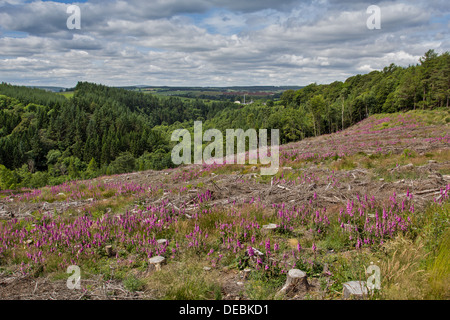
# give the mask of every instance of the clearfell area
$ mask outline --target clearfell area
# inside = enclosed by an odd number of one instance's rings
[[[98,177],[91,180],[78,180],[41,188],[1,192],[0,200],[0,298],[5,299],[105,299],[224,299],[228,300],[265,299],[340,299],[349,294],[349,282],[362,280],[368,288],[360,290],[366,299],[448,299],[449,275],[448,259],[450,250],[449,235],[450,147],[449,110],[438,110],[374,115],[345,130],[280,146],[280,171],[274,176],[260,176],[258,165],[242,164],[183,165],[177,168]],[[68,266],[80,267],[67,273]],[[301,270],[301,274],[291,273],[293,269]],[[346,297],[355,297],[357,290]]]

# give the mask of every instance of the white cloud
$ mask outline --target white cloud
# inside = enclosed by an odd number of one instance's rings
[[[68,30],[65,25],[68,16],[65,10],[68,4],[36,1],[29,3],[0,1],[0,80],[26,84],[40,81],[44,84],[72,86],[79,80],[105,83],[111,85],[151,84],[156,85],[242,85],[256,84],[275,85],[291,84],[304,85],[312,82],[325,83],[340,80],[357,73],[367,73],[393,63],[405,66],[415,63],[430,47],[440,52],[449,50],[448,23],[432,23],[432,18],[449,16],[442,12],[450,7],[441,0],[411,3],[400,1],[371,1],[381,7],[382,30],[367,30],[367,3],[334,0],[286,1],[165,0],[151,1],[104,1],[98,0],[80,4],[82,17],[82,30]],[[16,37],[16,32],[26,32],[27,37]]]

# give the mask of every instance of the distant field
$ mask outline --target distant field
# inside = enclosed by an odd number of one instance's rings
[[[73,91],[69,92],[64,92],[58,93],[66,97],[67,98],[72,98],[74,94],[74,92]]]
[[[266,99],[278,100],[282,93],[286,90],[293,87],[216,87],[212,88],[206,87],[144,87],[140,88],[134,87],[125,87],[123,88],[132,91],[141,92],[145,94],[152,94],[159,97],[169,97],[174,96],[184,99],[182,100],[198,99],[207,101],[214,100],[228,100],[232,101],[237,100],[243,100],[245,95],[250,100],[268,100]],[[58,92],[67,98],[71,98],[74,94],[73,90],[68,92]],[[296,90],[302,87],[295,87]]]
[[[284,87],[262,86],[257,86],[253,87],[147,87],[139,88],[131,87],[126,89],[140,92],[153,94],[159,96],[174,96],[191,99],[216,100],[228,100],[232,101],[237,100],[243,100],[245,95],[248,99],[259,100],[259,99],[266,100],[268,99],[277,100],[285,90],[292,89],[299,89],[302,87]]]

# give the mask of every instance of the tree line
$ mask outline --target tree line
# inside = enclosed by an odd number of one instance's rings
[[[338,81],[325,85],[311,84],[299,90],[285,90],[278,101],[252,104],[236,109],[225,108],[213,118],[207,120],[204,129],[217,128],[224,132],[228,128],[239,128],[246,129],[251,128],[280,129],[281,144],[296,141],[309,137],[336,132],[344,129],[374,114],[383,113],[391,113],[419,109],[448,108],[450,95],[450,56],[449,51],[439,55],[430,49],[416,64],[408,67],[402,67],[392,64],[381,71],[374,71],[364,75],[358,75],[350,77],[343,82]],[[168,133],[175,128],[169,126]]]
[[[182,100],[176,97],[159,97],[149,94],[80,81],[75,88],[73,97],[69,99],[60,94],[4,83],[0,83],[0,189],[23,187],[34,187],[59,183],[68,179],[90,178],[103,174],[113,174],[141,170],[170,168],[174,166],[171,160],[171,150],[175,142],[170,141],[171,133],[176,129],[185,128],[193,131],[193,121],[204,121],[203,130],[215,128],[225,133],[225,129],[280,129],[281,144],[313,136],[335,132],[346,128],[375,113],[387,113],[417,109],[448,108],[450,92],[450,54],[446,52],[440,55],[429,49],[417,64],[405,68],[392,64],[382,70],[354,76],[343,82],[337,81],[327,85],[311,84],[299,90],[286,90],[277,101],[260,102],[244,106],[225,101],[206,102],[199,99]]]
[[[183,101],[178,98],[160,98],[147,94],[80,81],[75,88],[73,98],[67,99],[62,95],[42,90],[12,85],[4,83],[0,84],[0,159],[1,189],[7,189],[22,186],[39,186],[58,183],[68,179],[89,178],[102,174],[114,174],[128,172],[135,170],[160,169],[173,167],[170,157],[171,148],[168,139],[159,131],[152,129],[156,126],[172,125],[184,121],[213,118],[218,111],[234,105],[226,102],[213,102],[208,104],[200,100]]]

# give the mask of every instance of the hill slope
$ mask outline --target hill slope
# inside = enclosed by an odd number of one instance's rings
[[[0,84],[0,164],[6,178],[0,178],[0,189],[54,185],[72,179],[91,178],[101,175],[175,167],[171,161],[170,152],[174,143],[170,142],[171,133],[176,129],[185,128],[192,131],[193,121],[203,121],[205,130],[212,128],[218,129],[224,133],[226,129],[279,129],[281,143],[285,144],[314,136],[336,132],[349,127],[373,114],[421,109],[425,110],[448,107],[450,84],[450,54],[447,52],[439,55],[430,49],[420,60],[420,64],[406,68],[390,65],[382,70],[348,78],[345,82],[334,82],[328,85],[312,84],[299,90],[286,90],[279,101],[258,102],[245,106],[225,101],[209,101],[163,97],[85,82],[79,82],[72,93],[64,95],[31,88]]]
[[[0,211],[4,220],[0,224],[0,299],[21,297],[30,299],[50,297],[77,299],[81,296],[92,299],[105,298],[105,294],[120,299],[164,298],[173,299],[272,299],[283,286],[288,269],[297,268],[307,272],[310,287],[289,293],[285,298],[340,299],[344,282],[366,278],[364,271],[374,260],[381,270],[381,289],[372,297],[382,299],[448,299],[448,265],[445,258],[450,250],[445,240],[449,237],[450,136],[447,110],[373,116],[344,131],[282,146],[282,170],[270,180],[258,175],[258,168],[247,165],[209,166],[188,166],[160,171],[147,171],[74,182],[12,194],[3,193],[0,200]],[[71,264],[79,265],[83,271],[82,285],[84,292],[68,290],[64,278],[66,268]],[[158,255],[165,257],[167,262],[159,272],[151,271],[148,258]],[[42,284],[35,289],[34,278]],[[102,290],[103,280],[110,280]]]

